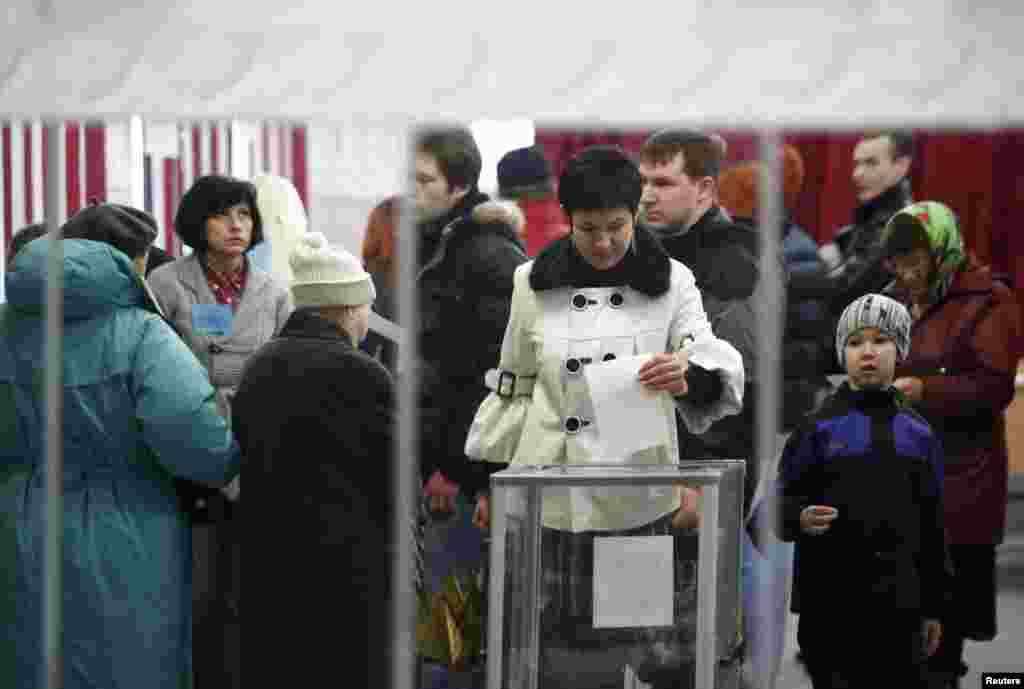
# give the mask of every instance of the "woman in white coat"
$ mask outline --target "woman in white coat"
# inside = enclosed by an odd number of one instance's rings
[[[702,433],[713,421],[741,410],[744,373],[739,352],[713,334],[691,271],[665,254],[655,237],[635,224],[643,184],[635,163],[617,147],[597,146],[586,149],[568,162],[559,182],[559,200],[570,221],[571,234],[552,243],[535,259],[516,270],[510,318],[503,341],[499,369],[488,376],[492,392],[480,406],[467,440],[466,455],[495,466],[603,463],[672,465],[679,462],[674,415],[678,412],[692,432]],[[676,535],[676,558],[695,548],[696,499],[693,491],[643,487],[613,494],[574,488],[572,495],[546,492],[543,504],[542,552],[545,606],[541,624],[541,687],[587,687],[622,686],[623,665],[629,663],[656,686],[686,686],[694,671],[685,657],[666,664],[646,661],[642,634],[625,630],[596,630],[592,627],[593,535]],[[638,371],[638,382],[650,390],[664,392],[659,401],[668,442],[621,458],[603,450],[601,432],[583,373],[584,366],[614,358],[650,354]],[[486,529],[490,499],[483,493],[477,497],[476,523]],[[682,635],[687,625],[676,621]],[[688,640],[676,638],[678,649]]]

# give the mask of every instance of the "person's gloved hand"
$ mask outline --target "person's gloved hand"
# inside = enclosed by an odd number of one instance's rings
[[[223,495],[231,502],[237,502],[240,498],[240,473],[228,484],[220,489]]]
[[[436,470],[426,483],[424,487],[424,494],[429,500],[429,507],[431,512],[439,514],[449,514],[455,511],[455,501],[459,491],[459,486],[446,478],[440,471]]]

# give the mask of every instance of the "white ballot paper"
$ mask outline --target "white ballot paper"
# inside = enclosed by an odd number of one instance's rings
[[[637,380],[637,374],[642,364],[652,357],[650,353],[589,364],[583,369],[593,404],[602,457],[623,459],[636,452],[659,445],[669,445],[669,431],[659,398],[666,393],[647,390]]]
[[[669,626],[673,624],[674,603],[673,596],[673,537],[669,535],[629,537],[595,537],[594,542],[593,603],[593,628]]]

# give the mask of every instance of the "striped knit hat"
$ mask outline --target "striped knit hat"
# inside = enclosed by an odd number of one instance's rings
[[[904,305],[889,297],[878,294],[867,294],[853,301],[844,311],[838,322],[836,337],[836,350],[840,365],[845,368],[844,352],[847,341],[853,334],[862,329],[872,327],[876,328],[890,336],[895,341],[899,361],[905,359],[909,353],[910,341],[911,317]]]

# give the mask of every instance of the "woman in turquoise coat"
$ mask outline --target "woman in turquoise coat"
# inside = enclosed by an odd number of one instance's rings
[[[150,216],[132,208],[107,204],[84,209],[61,228],[63,252],[63,637],[63,689],[182,689],[191,686],[191,554],[188,525],[174,489],[176,476],[220,488],[239,473],[239,449],[217,408],[209,378],[195,356],[157,312],[140,276],[157,226]],[[0,618],[0,686],[9,689],[37,689],[42,684],[44,567],[46,480],[43,438],[45,432],[44,367],[46,268],[51,238],[33,240],[16,257],[6,277],[7,304],[0,307],[0,561],[3,572]]]

